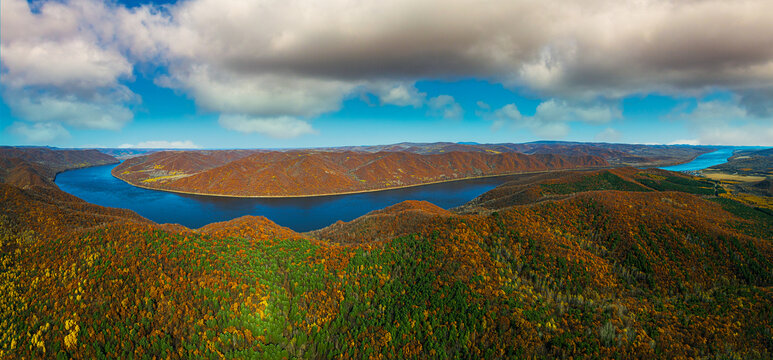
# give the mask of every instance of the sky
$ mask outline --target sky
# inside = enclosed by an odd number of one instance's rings
[[[45,145],[63,147],[238,148],[287,148],[447,141],[493,143],[551,140],[628,143],[773,146],[773,2],[766,0],[694,0],[576,1],[554,0],[378,0],[256,0],[110,1],[76,0],[43,1],[1,0],[0,11],[0,145]]]

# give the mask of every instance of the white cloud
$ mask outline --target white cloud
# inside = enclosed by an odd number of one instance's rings
[[[736,126],[722,125],[718,127],[708,128],[702,128],[699,133],[700,140],[700,144],[709,145],[736,145],[759,146],[773,146],[773,125],[769,120],[768,124],[753,123]]]
[[[259,74],[249,75],[232,73],[226,70],[207,65],[191,65],[182,71],[177,65],[171,69],[176,75],[159,79],[158,83],[163,86],[185,90],[191,94],[199,106],[209,110],[225,113],[239,113],[265,117],[290,116],[314,116],[339,109],[344,96],[354,90],[357,85],[332,79],[320,79],[291,76],[281,76],[269,74]]]
[[[303,135],[317,133],[308,122],[292,117],[285,116],[275,117],[253,117],[245,115],[221,115],[219,118],[220,125],[227,129],[245,133],[257,133],[279,139],[297,137]]]
[[[29,97],[28,104],[50,99],[97,106],[109,114],[129,111],[127,98],[95,100],[99,94],[120,92],[122,81],[131,81],[134,66],[146,64],[168,68],[168,75],[156,82],[188,94],[203,109],[224,114],[241,114],[254,120],[240,123],[291,124],[265,120],[286,118],[307,126],[290,126],[301,133],[313,131],[303,119],[338,110],[344,98],[361,91],[374,91],[383,104],[422,107],[427,97],[412,85],[419,79],[483,78],[550,99],[535,116],[521,119],[535,132],[553,136],[565,135],[572,120],[602,125],[619,116],[619,110],[603,104],[633,94],[659,93],[692,96],[723,88],[742,97],[737,104],[760,117],[773,112],[773,100],[758,93],[769,93],[773,86],[773,4],[768,0],[636,1],[593,0],[573,2],[554,0],[539,1],[395,0],[371,2],[295,0],[288,1],[196,0],[181,1],[163,8],[148,5],[129,9],[115,3],[92,0],[46,1],[33,13],[27,0],[0,1],[0,65],[4,96]],[[53,118],[53,114],[44,121],[73,126],[119,128],[119,122],[85,122],[75,126],[72,117]],[[374,90],[372,84],[393,84],[384,91]],[[15,112],[26,113],[17,107],[23,100],[10,105]],[[599,101],[603,103],[576,108],[569,104],[590,104]]]
[[[97,98],[96,101],[85,101],[74,96],[70,95],[59,97],[48,95],[39,96],[25,94],[21,96],[14,94],[6,97],[8,103],[16,115],[27,120],[37,122],[59,122],[79,128],[118,130],[133,119],[133,112],[119,104]]]
[[[442,116],[445,119],[461,119],[464,114],[464,110],[455,100],[452,96],[446,95],[439,95],[439,96],[431,98],[428,103],[430,114]]]
[[[492,128],[493,131],[497,131],[503,127],[508,123],[515,124],[521,121],[523,117],[518,108],[513,104],[508,104],[499,109],[494,112],[492,117],[493,121]]]
[[[156,149],[196,149],[201,147],[197,145],[190,140],[178,141],[154,140],[150,141],[146,141],[135,144],[125,144],[119,145],[119,148],[133,148]]]
[[[199,0],[182,2],[170,8],[168,25],[154,32],[167,50],[169,58],[217,66],[241,74],[272,73],[316,78],[325,77],[347,80],[409,79],[466,76],[494,78],[502,82],[525,85],[553,96],[579,96],[587,100],[595,95],[614,97],[632,93],[655,91],[704,91],[707,87],[748,85],[773,82],[773,39],[767,36],[773,29],[773,4],[763,0],[744,0],[741,4],[714,0],[682,2],[661,0],[631,3],[606,0],[575,2],[553,1],[495,1],[482,4],[465,0],[385,1],[354,4],[347,0],[327,1],[323,7],[311,0],[288,1],[279,3],[259,1],[247,3],[237,0]],[[706,22],[727,24],[721,27],[706,28]],[[437,9],[443,9],[443,16],[436,16]]]
[[[4,90],[3,97],[11,110],[18,118],[44,124],[20,124],[16,129],[18,134],[39,139],[43,138],[62,137],[67,131],[62,125],[80,128],[118,130],[133,119],[133,113],[125,104],[138,102],[138,97],[119,81],[131,78],[133,65],[112,40],[117,34],[111,30],[117,9],[97,1],[77,0],[62,3],[58,2],[37,3],[37,12],[33,14],[27,1],[13,0],[4,1],[0,5],[0,62],[2,66],[0,77]]]
[[[596,135],[595,134],[594,140],[597,141],[613,143],[620,141],[621,137],[621,133],[618,131],[610,127],[603,130]]]
[[[608,106],[597,104],[586,106],[577,106],[566,103],[568,102],[551,99],[538,105],[535,117],[541,122],[548,123],[578,121],[594,124],[601,124],[609,122],[622,116],[621,111],[615,107]]]
[[[31,144],[37,144],[44,145],[71,137],[68,131],[58,123],[54,122],[41,122],[32,124],[28,124],[20,122],[15,122],[9,126],[8,131],[14,134],[20,135]]]
[[[275,2],[226,0],[192,0],[171,5],[166,13],[136,12],[131,14],[144,20],[121,21],[132,25],[120,39],[142,49],[143,59],[154,51],[171,68],[163,84],[187,92],[203,109],[261,117],[309,117],[338,109],[343,98],[363,88],[377,95],[382,104],[421,107],[426,97],[410,84],[419,79],[459,77],[486,78],[553,98],[586,103],[602,99],[617,99],[631,94],[655,92],[695,95],[720,86],[739,91],[747,87],[773,86],[773,39],[764,35],[773,32],[773,4],[760,0],[743,1],[743,7],[719,1],[682,2],[652,1],[634,3],[598,0],[577,3],[558,1],[496,1],[484,4],[462,0],[391,1],[356,3],[346,0],[331,0],[323,6],[310,0]],[[571,115],[585,122],[605,123],[619,115],[610,107],[578,109]],[[563,129],[566,121],[550,121],[546,111],[542,128]],[[733,26],[705,29],[706,19]],[[443,8],[444,17],[435,16],[438,8]],[[376,88],[377,83],[394,85]]]
[[[700,145],[701,143],[699,139],[679,139],[668,143],[667,145]]]
[[[773,146],[773,118],[768,117],[762,118],[752,115],[743,107],[739,103],[738,98],[726,101],[715,100],[698,102],[693,109],[682,109],[682,112],[671,114],[667,118],[685,122],[689,131],[696,135],[696,139],[678,140],[671,143],[684,142],[688,144],[713,145],[739,145],[762,146]]]
[[[382,104],[388,104],[400,106],[411,106],[415,108],[419,108],[423,106],[426,97],[426,93],[421,93],[411,84],[399,83],[395,84],[383,83],[372,83],[367,86],[368,90],[372,91],[377,96],[378,96]]]
[[[743,119],[747,117],[747,111],[735,104],[716,100],[712,101],[704,101],[698,102],[694,109],[688,113],[679,114],[678,118],[698,124],[710,125],[721,124],[731,120]]]
[[[497,130],[509,123],[517,127],[526,127],[538,136],[544,139],[559,139],[568,135],[571,122],[582,122],[590,124],[603,124],[622,116],[618,108],[601,104],[579,105],[573,105],[563,101],[551,99],[538,105],[535,114],[531,116],[523,116],[515,104],[509,104],[493,112],[493,129]]]
[[[8,69],[3,82],[12,87],[39,86],[66,87],[77,89],[89,89],[116,85],[118,78],[131,76],[132,67],[128,60],[114,50],[105,50],[81,37],[59,41],[54,40],[36,41],[24,41],[12,42],[2,48],[3,66]]]

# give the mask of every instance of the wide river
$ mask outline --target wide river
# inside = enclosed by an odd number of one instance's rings
[[[317,197],[261,199],[251,198],[231,198],[180,194],[144,189],[132,186],[112,176],[110,170],[117,165],[107,165],[63,172],[57,175],[55,182],[62,190],[89,202],[104,206],[130,209],[145,217],[158,223],[178,223],[190,228],[197,228],[210,223],[229,220],[245,215],[262,215],[279,224],[300,232],[318,229],[330,225],[338,220],[349,221],[373,210],[380,209],[407,200],[425,200],[447,209],[461,205],[481,194],[507,181],[507,177],[497,177],[467,180],[367,193]]]
[[[743,148],[722,148],[713,152],[705,153],[696,157],[693,161],[687,163],[666,167],[660,168],[671,171],[695,171],[700,170],[727,162],[727,159],[733,155],[734,151]]]
[[[145,189],[132,186],[112,176],[110,170],[117,165],[107,165],[63,172],[57,175],[55,182],[62,190],[95,204],[104,206],[130,209],[145,217],[158,223],[178,223],[190,228],[197,228],[213,222],[225,221],[245,215],[261,215],[279,224],[300,232],[318,229],[329,225],[339,220],[348,221],[377,209],[381,209],[406,200],[425,200],[447,209],[461,205],[508,180],[508,176],[457,181],[384,191],[344,195],[298,198],[279,198],[269,199],[217,197],[179,194]],[[701,155],[689,163],[663,168],[674,171],[685,171],[698,170],[726,162],[733,153],[734,148],[725,148]]]

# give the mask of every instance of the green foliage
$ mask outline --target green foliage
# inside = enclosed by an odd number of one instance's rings
[[[722,197],[709,199],[719,204],[726,211],[744,220],[733,222],[734,226],[739,230],[749,235],[765,239],[773,239],[773,215],[768,210],[759,208],[754,208],[734,200]]]
[[[642,184],[659,191],[677,191],[694,194],[705,195],[715,195],[714,183],[704,180],[697,180],[685,177],[669,176],[661,180],[649,178],[641,178],[637,180]]]
[[[556,194],[568,194],[586,191],[602,190],[637,191],[651,191],[633,182],[627,181],[616,175],[607,171],[596,175],[586,176],[581,177],[578,181],[563,183],[541,184],[542,188],[549,193]]]

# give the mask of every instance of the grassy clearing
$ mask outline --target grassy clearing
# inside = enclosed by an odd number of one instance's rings
[[[703,176],[710,179],[720,181],[727,181],[750,182],[755,182],[764,180],[766,178],[763,176],[751,176],[731,174],[720,172],[708,171],[704,171],[700,174]]]

